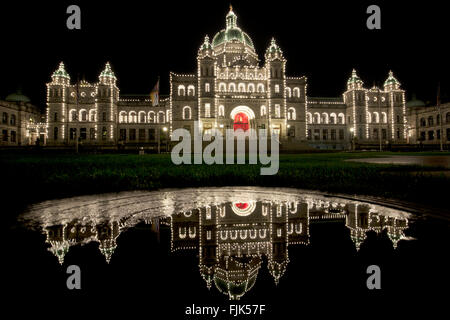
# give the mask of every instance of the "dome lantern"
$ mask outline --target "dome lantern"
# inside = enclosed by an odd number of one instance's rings
[[[394,76],[392,71],[389,71],[388,77],[384,83],[384,86],[386,90],[400,89],[400,84],[399,82]]]
[[[351,77],[348,79],[347,84],[347,88],[348,90],[353,89],[362,89],[363,83],[363,82],[359,76],[357,74],[356,70],[354,69],[353,68]]]
[[[66,70],[63,62],[60,62],[58,69],[52,74],[52,81],[53,83],[62,84],[69,84],[70,80],[70,77]]]

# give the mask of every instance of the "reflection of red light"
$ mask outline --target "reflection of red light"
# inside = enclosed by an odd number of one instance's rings
[[[235,203],[236,207],[242,210],[248,208],[249,204],[248,206],[248,203],[236,203],[236,205]]]

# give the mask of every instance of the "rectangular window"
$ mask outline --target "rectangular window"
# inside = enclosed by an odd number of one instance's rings
[[[58,138],[58,129],[56,126],[54,129],[54,140],[57,140]]]
[[[120,129],[119,132],[119,140],[122,141],[126,141],[126,129]]]
[[[423,130],[421,133],[420,131],[420,140],[423,141],[425,140],[426,134]]]
[[[107,136],[107,129],[106,127],[102,127],[102,140],[106,140]]]
[[[106,122],[107,116],[106,112],[103,112],[102,115],[102,119],[104,122],[105,120]]]
[[[90,139],[93,140],[95,139],[95,128],[90,128]]]
[[[5,112],[3,112],[2,117],[2,122],[3,124],[7,124],[8,120],[8,114]]]
[[[57,122],[58,120],[58,114],[56,111],[54,114],[54,122]]]
[[[382,139],[386,140],[387,138],[387,130],[386,129],[382,129]]]
[[[149,140],[151,141],[155,141],[156,132],[154,128],[150,128],[148,131],[149,135]]]
[[[13,114],[12,113],[10,120],[10,125],[14,126],[15,124],[16,126],[16,116]]]
[[[136,129],[129,129],[129,140],[133,141],[136,140]]]
[[[16,142],[16,131],[11,131],[11,140],[10,138],[11,142]]]
[[[277,85],[276,84],[274,88],[275,88],[274,92],[275,90],[275,93],[279,93],[280,92],[280,88],[278,84]]]
[[[448,128],[447,127],[446,132],[447,141],[450,141],[450,128]]]
[[[210,84],[209,83],[205,83],[205,92],[208,92],[206,93],[210,92]]]
[[[440,132],[439,128],[436,132],[436,138],[439,139],[440,139]]]
[[[80,136],[81,140],[86,140],[87,136],[87,132],[86,128],[80,128]]]
[[[428,140],[434,140],[434,131],[428,131]]]
[[[344,129],[339,129],[339,140],[344,140],[345,136],[344,133]]]
[[[210,105],[211,104],[207,103],[205,105],[205,117],[210,117]]]
[[[280,106],[279,104],[275,104],[275,116],[276,118],[280,118],[281,117],[281,113]]]
[[[7,142],[8,140],[8,131],[6,130],[2,130],[2,141]]]
[[[291,137],[295,137],[295,127],[293,127],[291,126],[288,130],[288,136]]]
[[[328,130],[327,129],[323,129],[323,140],[328,140]]]
[[[74,140],[76,139],[77,129],[75,128],[70,128],[69,135],[70,140]]]
[[[373,139],[378,139],[378,129],[374,129],[373,132]]]
[[[331,129],[331,140],[336,140],[336,130],[335,129]]]
[[[314,140],[320,140],[320,129],[314,129]]]
[[[312,140],[312,131],[313,130],[309,129],[307,131],[307,138],[308,140]]]
[[[139,129],[138,133],[139,139],[140,141],[145,140],[145,129]]]

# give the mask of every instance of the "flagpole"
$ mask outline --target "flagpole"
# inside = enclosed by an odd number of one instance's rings
[[[443,148],[443,132],[442,121],[443,121],[441,113],[440,98],[440,81],[438,84],[437,101],[437,107],[439,116],[440,134],[440,150],[441,152],[444,151]]]

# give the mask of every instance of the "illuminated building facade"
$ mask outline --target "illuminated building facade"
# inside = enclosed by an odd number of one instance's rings
[[[45,119],[42,115],[38,107],[32,104],[31,103],[29,98],[19,92],[7,96],[4,101],[0,101],[0,114],[1,118],[0,123],[0,135],[1,133],[0,144],[1,147],[8,147],[34,145],[38,143],[42,145],[46,143],[46,126]]]
[[[236,13],[230,8],[225,20],[225,28],[217,33],[211,40],[206,36],[198,51],[196,72],[191,74],[170,73],[170,95],[154,106],[149,96],[132,97],[120,95],[116,77],[108,62],[96,83],[81,82],[73,85],[63,63],[53,74],[51,82],[47,84],[48,145],[74,145],[79,137],[83,144],[105,146],[148,146],[169,139],[171,133],[178,128],[184,128],[194,133],[194,126],[198,126],[199,132],[212,133],[213,129],[223,131],[227,129],[267,129],[269,134],[277,134],[283,144],[283,148],[309,146],[324,149],[346,149],[353,145],[404,144],[409,142],[409,130],[404,91],[391,71],[381,88],[373,87],[367,90],[355,69],[351,73],[346,90],[341,96],[332,98],[317,98],[307,96],[307,80],[306,76],[292,77],[286,75],[286,60],[277,42],[272,39],[264,55],[264,63],[260,62],[251,38],[238,26]]]

